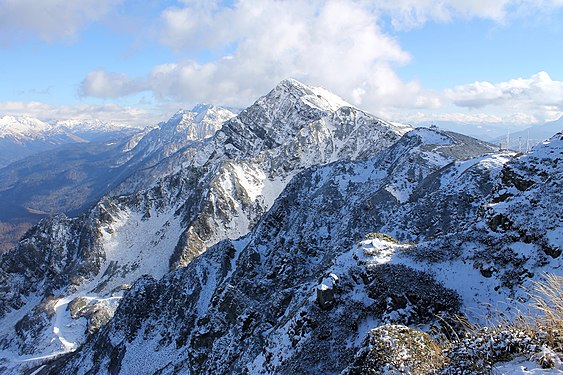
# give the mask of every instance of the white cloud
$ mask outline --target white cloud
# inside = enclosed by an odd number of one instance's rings
[[[136,93],[143,90],[143,86],[141,82],[137,82],[129,78],[126,74],[120,73],[109,73],[103,70],[96,70],[89,73],[82,82],[79,89],[79,94],[83,96],[88,96],[109,98],[113,98],[125,96]]]
[[[88,120],[98,120],[124,124],[129,126],[138,127],[143,127],[154,124],[164,119],[150,111],[133,107],[126,107],[114,104],[90,105],[86,104],[62,106],[55,106],[40,102],[30,102],[12,101],[10,102],[0,102],[0,112],[2,115],[25,116],[33,117],[46,121],[52,121],[73,119]]]
[[[362,0],[236,0],[230,7],[217,0],[184,0],[176,6],[165,9],[161,15],[160,42],[178,52],[198,53],[198,60],[185,60],[156,66],[144,76],[136,77],[100,70],[91,72],[81,83],[80,95],[104,98],[114,98],[148,91],[161,101],[201,101],[242,107],[247,105],[285,78],[292,77],[309,84],[323,86],[356,105],[380,115],[421,110],[451,110],[455,113],[461,107],[468,110],[487,107],[495,109],[488,115],[506,117],[501,111],[508,110],[512,113],[530,110],[535,119],[552,118],[561,112],[558,86],[545,72],[531,78],[535,83],[530,85],[522,79],[510,81],[507,85],[479,82],[440,92],[426,90],[416,81],[405,82],[396,73],[396,66],[409,63],[410,57],[394,39],[377,25],[385,14],[399,27],[414,27],[429,21],[446,22],[458,18],[482,18],[501,23],[522,13],[524,9],[541,8],[546,11],[563,5],[563,0],[501,0],[497,1],[475,0],[381,0],[377,2]],[[525,102],[526,107],[513,108]],[[548,97],[555,99],[549,104]]]
[[[82,83],[82,94],[87,96],[114,97],[150,89],[158,98],[167,98],[216,102],[232,105],[247,105],[285,78],[292,77],[313,85],[321,85],[338,93],[354,103],[378,108],[399,101],[404,105],[416,104],[421,86],[415,82],[403,83],[393,70],[393,65],[407,63],[410,57],[395,40],[381,31],[377,25],[377,16],[358,1],[305,1],[240,0],[231,8],[218,8],[214,2],[187,2],[186,8],[168,8],[162,13],[163,30],[162,42],[175,49],[197,46],[232,50],[230,54],[204,63],[188,61],[157,66],[144,77],[128,77],[100,71],[92,72]]]
[[[0,43],[11,44],[23,37],[35,36],[45,41],[52,41],[59,38],[73,38],[79,30],[91,22],[99,20],[108,14],[121,0],[84,0],[76,1],[54,0],[0,0]]]
[[[542,71],[527,78],[518,78],[503,82],[493,83],[483,81],[459,86],[445,91],[444,95],[457,106],[473,109],[484,109],[485,107],[502,108],[505,112],[510,113],[526,111],[532,114],[537,118],[551,120],[557,118],[563,114],[563,82],[552,79],[547,73]]]

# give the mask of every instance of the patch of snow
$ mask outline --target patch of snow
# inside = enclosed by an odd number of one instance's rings
[[[428,128],[417,128],[409,133],[410,134],[415,135],[421,138],[424,144],[439,145],[446,146],[454,144],[453,140],[449,137],[442,133]]]
[[[102,291],[109,292],[125,283],[130,284],[144,274],[148,274],[158,279],[168,272],[169,268],[168,260],[171,256],[183,230],[180,218],[175,217],[173,209],[161,213],[151,208],[150,218],[144,219],[141,213],[127,209],[119,212],[111,226],[102,231],[103,235],[103,247],[106,253],[106,260],[104,272],[110,267],[117,271],[100,280],[104,283]]]
[[[537,362],[525,357],[519,357],[507,362],[498,363],[495,365],[494,372],[495,374],[504,375],[535,375],[537,374],[546,375],[563,374],[563,365],[559,359],[559,362],[555,368],[544,369],[539,366]]]
[[[355,107],[350,104],[338,96],[321,87],[310,87],[310,88],[314,95],[307,95],[303,97],[303,101],[310,105],[318,108],[322,110],[328,110],[333,111],[337,110],[342,107]]]

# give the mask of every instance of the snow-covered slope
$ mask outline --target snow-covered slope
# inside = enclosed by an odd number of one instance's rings
[[[111,309],[72,301],[79,297],[105,304],[108,297],[117,296],[140,275],[147,273],[159,278],[165,270],[188,264],[208,247],[227,238],[236,238],[248,232],[268,209],[293,176],[309,167],[339,160],[359,160],[367,158],[388,147],[398,140],[409,128],[386,122],[346,104],[340,99],[322,89],[308,87],[296,81],[287,80],[234,118],[226,122],[214,136],[201,142],[189,143],[148,169],[161,179],[141,181],[140,177],[148,174],[135,174],[111,194],[133,191],[137,192],[105,199],[77,220],[58,217],[43,222],[26,236],[15,249],[0,258],[0,277],[10,288],[0,292],[4,315],[1,346],[5,357],[28,355],[37,357],[73,347],[56,338],[55,323],[69,320],[73,307],[66,311],[63,306],[82,306],[91,312],[88,325],[97,320],[95,312],[99,310],[111,316]],[[156,154],[160,156],[168,145],[164,135],[167,123],[159,125],[160,133],[151,131],[127,144],[124,163],[135,163],[138,156],[144,162]],[[186,112],[179,112],[171,121],[175,132],[187,117]],[[23,253],[35,254],[23,268],[15,266]],[[155,133],[160,144],[148,142]],[[186,126],[186,137],[194,133]],[[20,322],[14,334],[14,320]],[[61,343],[56,350],[50,342]],[[151,186],[148,190],[137,191],[145,186]]]
[[[518,293],[519,283],[501,285],[502,278],[479,272],[479,261],[489,259],[472,251],[482,239],[499,255],[503,250],[503,243],[488,233],[486,208],[502,184],[500,177],[511,154],[482,154],[492,150],[487,145],[465,137],[426,129],[417,129],[405,135],[396,144],[368,159],[343,161],[308,169],[293,178],[271,208],[248,235],[239,239],[219,243],[187,265],[158,281],[148,276],[138,281],[124,298],[113,319],[78,351],[55,362],[45,369],[62,373],[126,373],[138,371],[149,373],[338,373],[351,364],[369,330],[385,323],[420,324],[437,324],[435,316],[440,313],[445,322],[453,314],[470,311],[478,304]],[[408,214],[419,199],[428,202],[439,199],[451,202],[426,213],[427,235],[411,229],[416,226]],[[529,254],[537,256],[527,271],[536,274],[541,270],[554,270],[559,262],[533,243]],[[420,241],[417,245],[396,243],[387,236],[371,234],[392,222],[397,222],[396,231],[410,233]],[[477,205],[458,205],[454,186]],[[442,235],[443,217],[452,221],[450,234]],[[558,199],[557,192],[552,192],[551,201]],[[467,237],[463,243],[457,243],[459,236]]]

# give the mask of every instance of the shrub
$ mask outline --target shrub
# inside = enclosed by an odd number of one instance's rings
[[[535,282],[529,293],[531,305],[541,314],[519,312],[516,316],[510,319],[504,319],[496,324],[486,327],[466,324],[465,336],[451,343],[445,354],[452,361],[442,372],[447,374],[458,373],[491,373],[496,363],[510,360],[519,356],[526,356],[531,360],[536,360],[539,367],[552,367],[560,361],[550,357],[561,353],[563,344],[563,277],[554,275],[546,275],[543,281]]]
[[[440,347],[436,343],[428,334],[402,325],[385,325],[370,331],[362,347],[356,355],[352,364],[342,373],[346,375],[389,374],[409,374],[414,375],[421,374],[435,374],[444,366],[445,360]]]

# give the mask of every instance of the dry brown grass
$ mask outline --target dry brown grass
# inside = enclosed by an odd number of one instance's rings
[[[532,306],[538,310],[541,314],[532,318],[537,328],[547,334],[547,343],[554,349],[558,351],[563,351],[563,276],[551,274],[545,274],[543,280],[534,282],[533,286],[529,292],[528,292]]]
[[[546,368],[553,367],[557,361],[552,358],[558,357],[561,361],[563,350],[563,277],[551,274],[546,274],[538,281],[533,283],[532,287],[527,291],[529,298],[528,309],[506,316],[499,312],[496,319],[487,319],[487,324],[482,325],[473,323],[462,317],[458,317],[452,326],[446,326],[454,332],[448,335],[447,340],[439,340],[451,361],[445,372],[466,371],[480,373],[488,373],[493,372],[495,363],[510,360],[515,357],[523,355],[536,360],[540,366]],[[458,334],[459,327],[464,334]],[[545,348],[547,352],[542,353]]]

